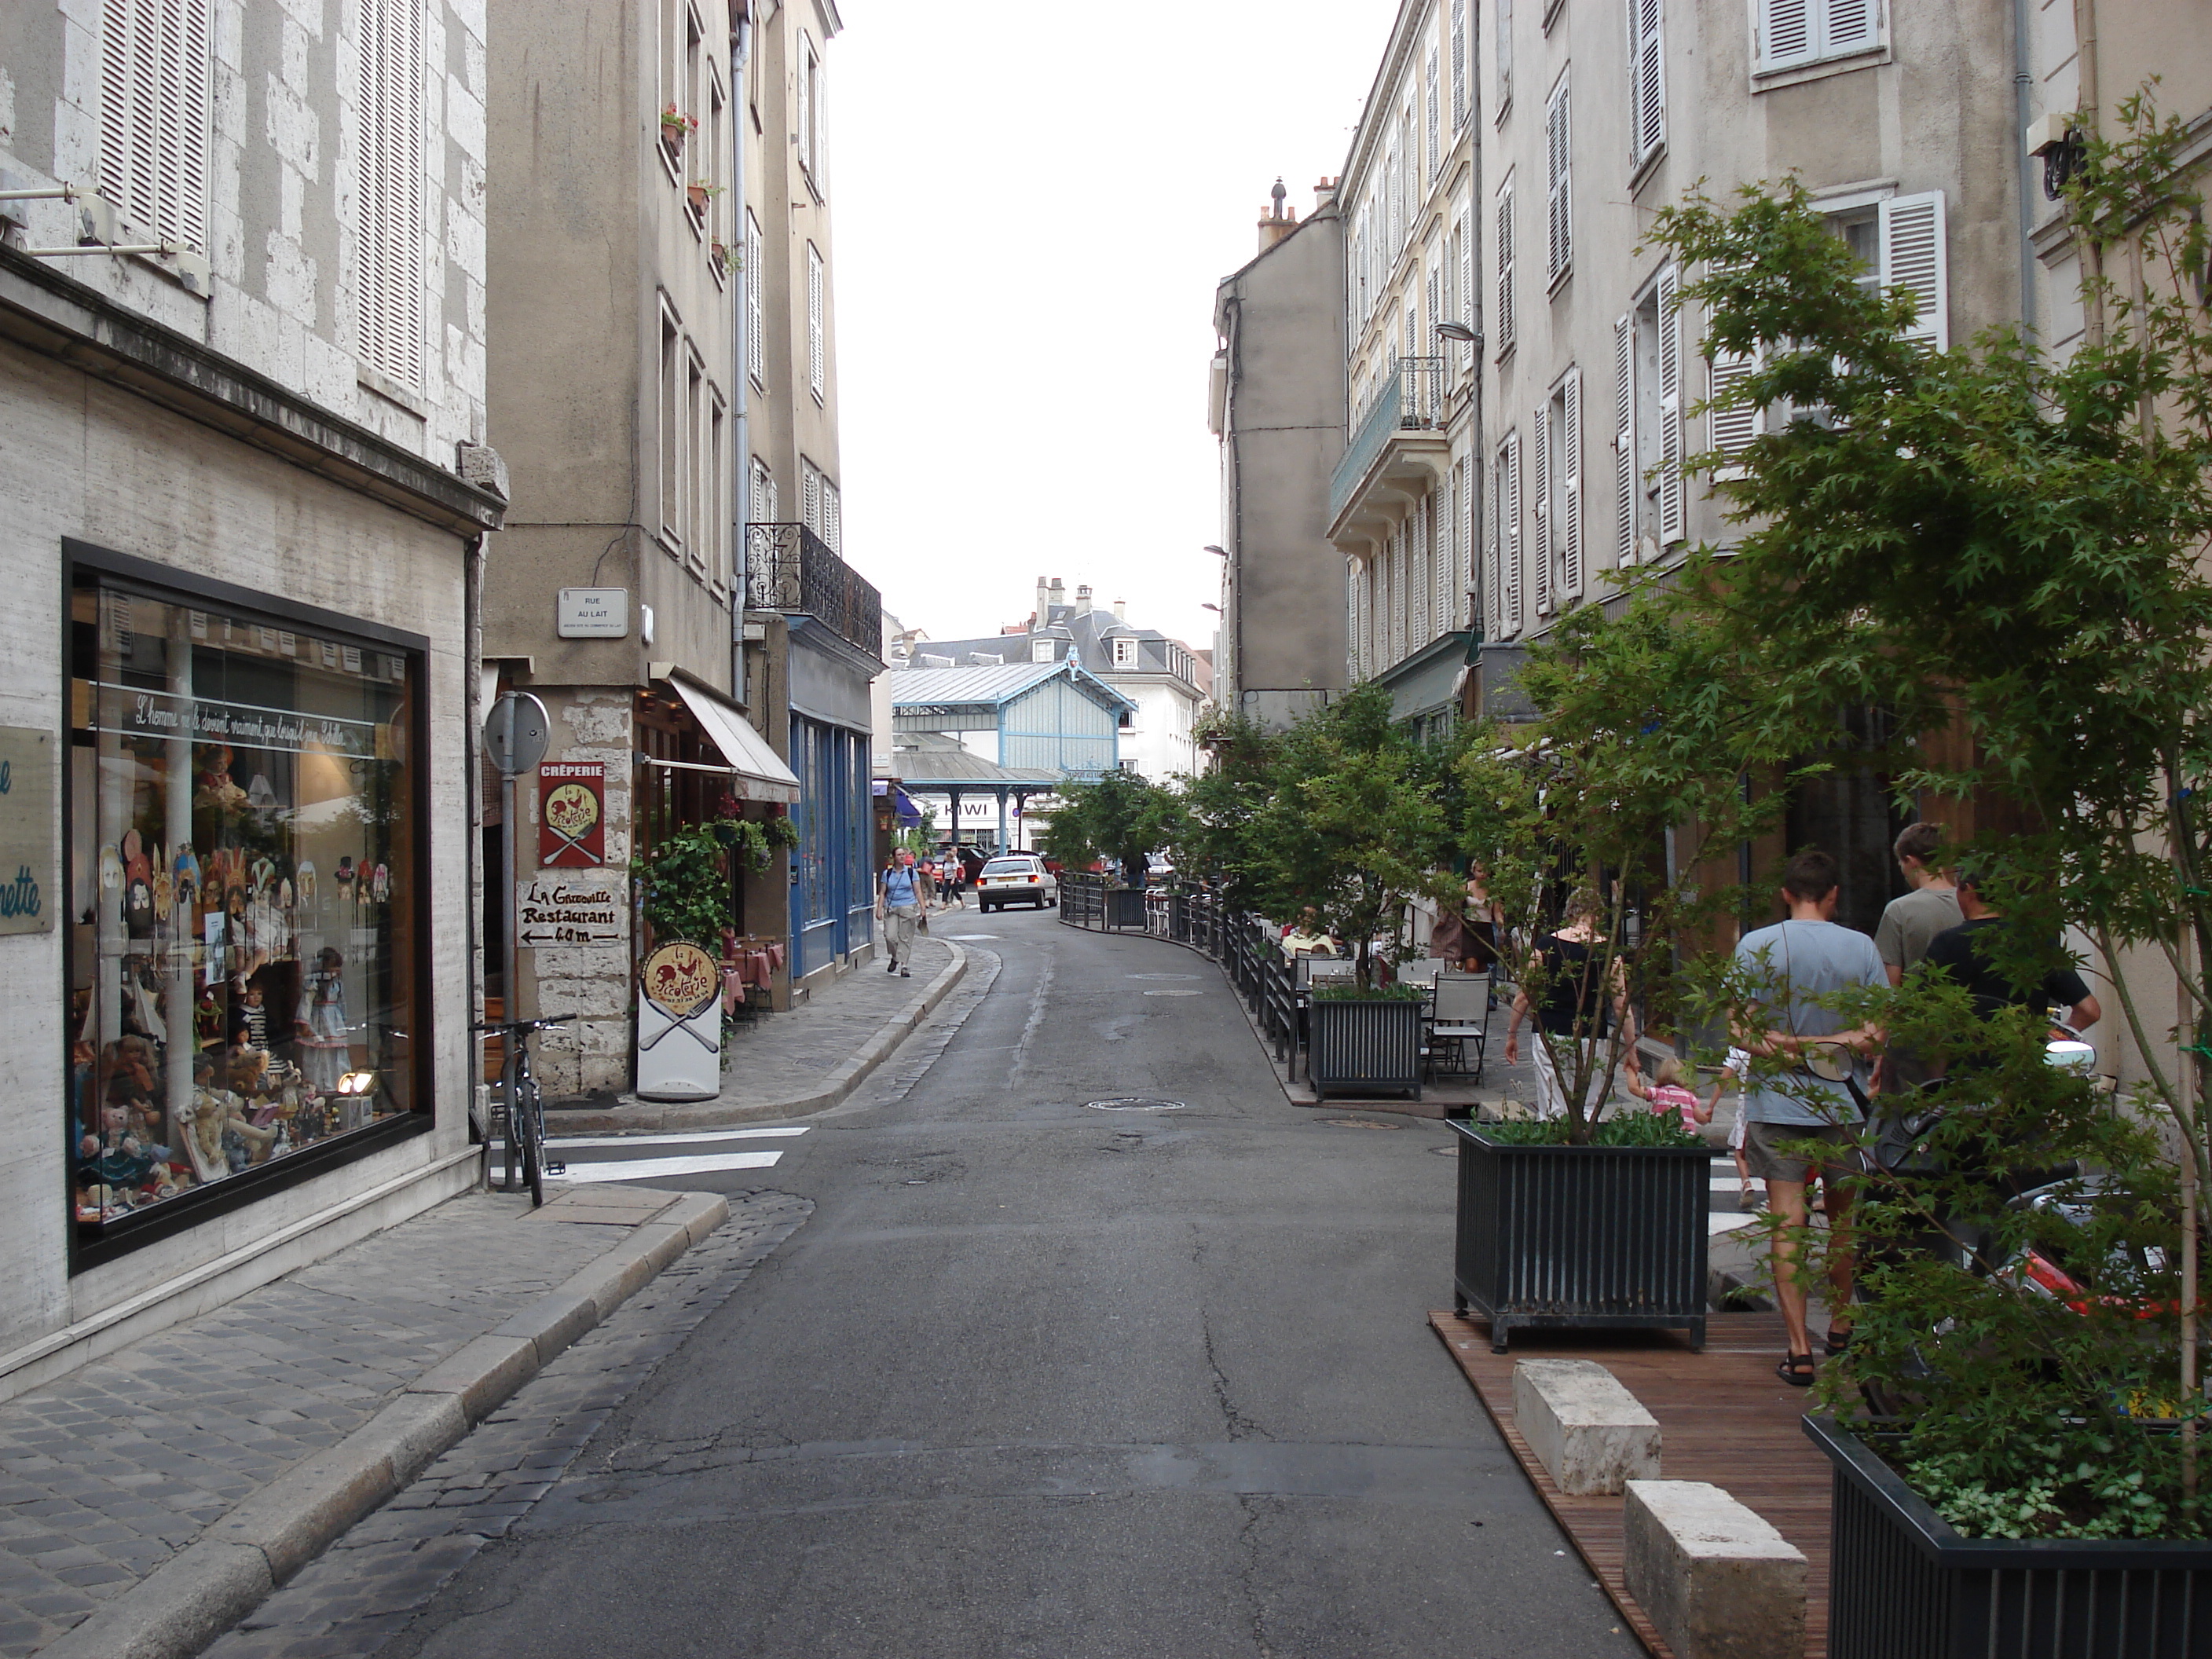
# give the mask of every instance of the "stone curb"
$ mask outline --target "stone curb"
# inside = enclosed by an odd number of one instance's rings
[[[773,1101],[738,1104],[716,1100],[682,1103],[635,1102],[609,1109],[549,1108],[548,1133],[556,1135],[722,1127],[756,1121],[810,1115],[840,1104],[930,1016],[965,973],[969,955],[960,945],[945,940],[952,959],[915,997],[889,1020],[852,1057],[827,1073],[822,1086],[806,1094]]]
[[[422,1376],[369,1420],[337,1443],[299,1462],[239,1505],[144,1579],[40,1650],[40,1659],[191,1659],[233,1626],[350,1527],[380,1507],[550,1359],[729,1217],[728,1200],[716,1194],[678,1194],[621,1243]]]

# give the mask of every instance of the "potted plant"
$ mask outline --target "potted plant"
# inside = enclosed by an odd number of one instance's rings
[[[694,216],[703,219],[714,198],[723,192],[725,187],[702,181],[688,182],[685,187],[688,207]]]
[[[710,260],[714,270],[726,278],[735,272],[736,263],[729,247],[719,236],[710,240],[709,246]]]
[[[1850,1011],[1951,1069],[1876,1147],[1882,1164],[1854,1206],[1858,1291],[1850,1342],[1817,1386],[1827,1414],[1812,1431],[1835,1468],[1831,1653],[2140,1655],[2212,1652],[2197,1249],[2206,1218],[2205,1109],[2212,1063],[2212,822],[2204,787],[2212,772],[2212,407],[2201,367],[2212,350],[2201,284],[2212,248],[2183,158],[2190,135],[2137,97],[2120,105],[2123,136],[2089,134],[2067,196],[2083,269],[2130,271],[2125,299],[2092,276],[2085,287],[2086,339],[2062,359],[2006,331],[1939,354],[1909,338],[1914,300],[1876,292],[1800,187],[1747,188],[1729,210],[1697,197],[1660,214],[1652,238],[1705,277],[1685,290],[1710,313],[1708,349],[1746,367],[1717,401],[1756,433],[1716,486],[1746,532],[1728,558],[1690,557],[1672,601],[1753,665],[1770,700],[1879,706],[1904,738],[1894,757],[1898,794],[2009,827],[1958,837],[2002,916],[1987,959],[2029,1001],[2071,939],[2095,968],[2109,1053],[2127,1035],[2129,1085],[2103,1089],[2045,1063],[2044,1009],[1972,1004],[1942,974],[1917,973]]]
[[[688,136],[696,131],[698,124],[696,117],[682,113],[672,101],[660,112],[659,121],[660,141],[672,160],[680,160]]]

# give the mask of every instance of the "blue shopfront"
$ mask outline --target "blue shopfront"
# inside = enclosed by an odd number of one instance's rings
[[[793,810],[800,840],[793,854],[791,914],[793,975],[796,982],[870,949],[873,940],[870,682],[882,666],[811,617],[792,617],[789,659],[789,761],[800,782],[800,801]]]

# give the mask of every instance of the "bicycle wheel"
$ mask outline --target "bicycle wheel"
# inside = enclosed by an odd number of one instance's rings
[[[539,1094],[533,1078],[522,1082],[518,1090],[515,1115],[520,1139],[525,1174],[534,1206],[544,1205],[544,1154],[543,1142],[544,1131]]]

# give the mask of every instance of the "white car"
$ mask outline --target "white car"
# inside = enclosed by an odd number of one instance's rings
[[[978,910],[987,913],[1009,904],[1025,903],[1040,909],[1058,902],[1057,879],[1045,868],[1040,858],[1027,854],[1011,854],[989,860],[980,873],[976,884]]]

